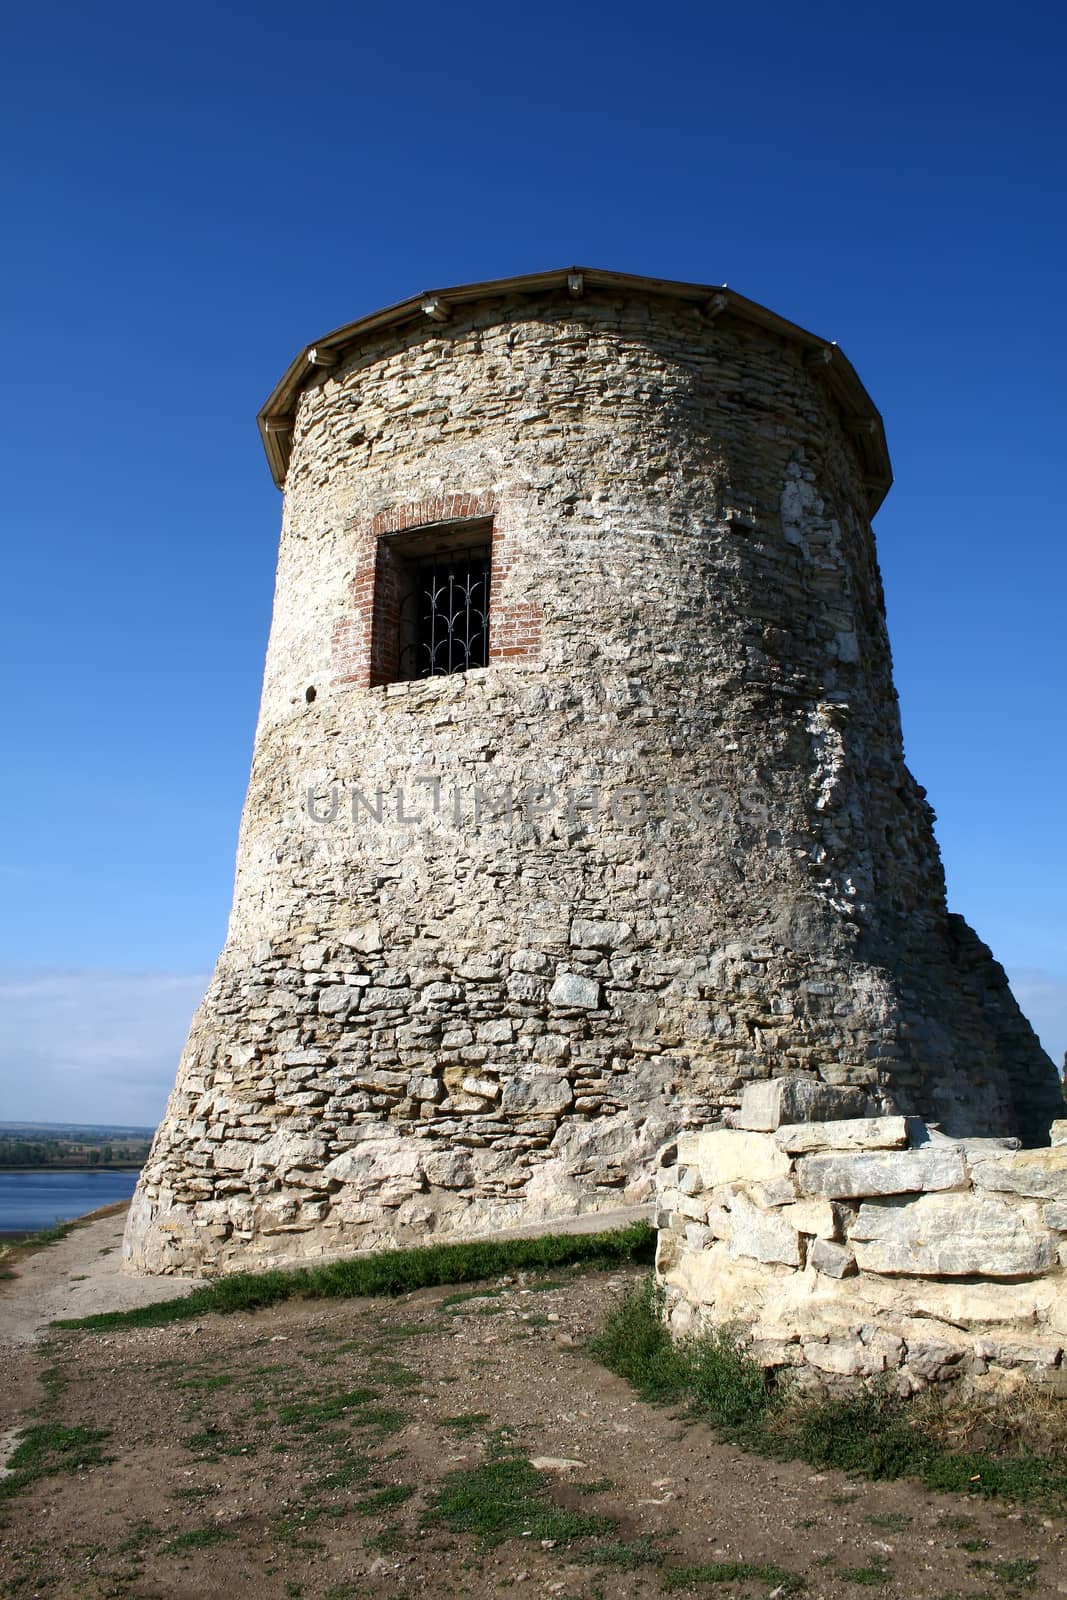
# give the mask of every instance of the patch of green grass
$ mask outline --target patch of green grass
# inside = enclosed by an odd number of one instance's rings
[[[872,1527],[898,1533],[906,1530],[913,1520],[912,1516],[897,1512],[869,1515],[864,1520]]]
[[[364,1548],[386,1554],[395,1553],[403,1548],[406,1532],[401,1524],[393,1523],[386,1526],[379,1533],[366,1537],[363,1542]]]
[[[440,1425],[447,1428],[459,1438],[469,1438],[482,1429],[490,1419],[490,1413],[470,1412],[440,1419]]]
[[[117,1553],[122,1554],[132,1553],[140,1550],[150,1543],[161,1537],[162,1531],[153,1523],[143,1520],[133,1525],[128,1534],[115,1548]]]
[[[448,1473],[432,1493],[422,1519],[424,1526],[441,1525],[454,1532],[476,1533],[485,1545],[495,1545],[508,1538],[528,1537],[565,1543],[615,1532],[613,1519],[564,1509],[552,1500],[547,1480],[521,1452],[499,1447],[490,1447],[480,1465]]]
[[[331,1471],[316,1481],[312,1487],[319,1490],[344,1489],[356,1484],[364,1484],[370,1473],[372,1463],[361,1457],[355,1457],[343,1461]]]
[[[368,1374],[374,1383],[382,1384],[388,1387],[410,1388],[418,1386],[423,1381],[420,1375],[397,1360],[392,1359],[384,1361],[374,1361]]]
[[[205,1373],[201,1374],[193,1373],[175,1382],[173,1388],[180,1390],[192,1390],[208,1393],[217,1391],[227,1387],[235,1381],[235,1375],[226,1373]]]
[[[497,1287],[490,1287],[458,1292],[447,1296],[440,1301],[437,1307],[439,1311],[447,1310],[451,1311],[471,1301],[494,1298],[505,1294],[505,1289]]]
[[[52,1227],[39,1231],[20,1243],[22,1248],[36,1248],[53,1246],[68,1236],[77,1224],[73,1221],[63,1222],[58,1221]]]
[[[663,1320],[660,1295],[649,1279],[623,1298],[590,1348],[609,1368],[627,1378],[645,1399],[684,1407],[687,1413],[711,1424],[724,1438],[775,1459],[801,1459],[816,1467],[872,1479],[915,1478],[929,1490],[1063,1505],[1067,1500],[1067,1461],[1062,1454],[1035,1454],[1022,1447],[998,1454],[949,1448],[929,1424],[929,1414],[884,1389],[872,1388],[846,1396],[815,1401],[796,1398],[774,1384],[730,1329],[719,1328],[690,1341],[673,1342]]]
[[[406,1502],[416,1492],[412,1486],[400,1484],[383,1486],[366,1495],[359,1498],[352,1502],[352,1509],[362,1516],[397,1506]]]
[[[25,1430],[17,1446],[8,1459],[8,1475],[0,1480],[0,1499],[11,1498],[42,1478],[63,1473],[72,1473],[106,1463],[110,1458],[103,1456],[100,1446],[110,1435],[110,1430],[81,1426],[66,1427],[55,1424],[42,1424]]]
[[[568,1560],[585,1565],[612,1567],[620,1570],[633,1571],[643,1565],[660,1565],[664,1559],[665,1552],[657,1546],[651,1537],[643,1536],[632,1540],[606,1540],[583,1546],[568,1553]]]
[[[133,1309],[63,1320],[57,1325],[103,1332],[133,1327],[157,1327],[210,1314],[254,1311],[292,1298],[345,1298],[357,1296],[392,1296],[435,1285],[488,1280],[508,1272],[549,1269],[574,1263],[596,1268],[652,1260],[656,1234],[645,1221],[625,1228],[583,1235],[545,1235],[540,1237],[437,1245],[363,1255],[346,1260],[295,1269],[236,1274],[213,1281],[184,1297]]]
[[[234,1531],[216,1523],[205,1523],[178,1534],[161,1547],[161,1553],[171,1555],[211,1547],[234,1538]]]
[[[884,1562],[871,1559],[864,1567],[844,1568],[838,1570],[838,1575],[843,1581],[862,1586],[880,1586],[889,1582],[892,1576]]]
[[[216,1452],[226,1444],[229,1438],[225,1429],[214,1426],[210,1426],[205,1429],[186,1437],[184,1442],[187,1448],[196,1452]]]
[[[302,1424],[315,1426],[324,1421],[339,1419],[365,1406],[367,1402],[380,1398],[378,1390],[368,1387],[360,1387],[328,1396],[317,1396],[304,1400],[287,1402],[277,1410],[277,1420],[284,1425]]]
[[[996,1561],[981,1559],[972,1560],[968,1565],[974,1570],[989,1573],[995,1580],[1009,1589],[1028,1588],[1033,1587],[1040,1564],[1036,1558],[1017,1558],[1015,1559]]]
[[[799,1594],[806,1587],[803,1578],[771,1563],[752,1563],[736,1561],[726,1561],[672,1568],[663,1573],[661,1583],[665,1590],[683,1589],[699,1584],[715,1584],[759,1581],[766,1584],[782,1596]]]

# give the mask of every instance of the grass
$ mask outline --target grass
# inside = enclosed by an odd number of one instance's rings
[[[29,1428],[23,1433],[19,1443],[8,1459],[8,1475],[0,1480],[0,1499],[10,1498],[40,1479],[66,1472],[73,1473],[107,1462],[99,1446],[109,1437],[109,1430],[82,1426],[66,1427],[50,1423]]]
[[[569,1265],[604,1267],[652,1260],[656,1233],[643,1221],[621,1229],[594,1233],[449,1244],[373,1253],[318,1266],[237,1274],[217,1280],[184,1297],[128,1310],[60,1321],[56,1326],[104,1332],[132,1328],[159,1327],[213,1313],[250,1312],[294,1298],[344,1298],[360,1296],[394,1296],[425,1287],[482,1281],[516,1271],[543,1271]]]
[[[449,1472],[431,1495],[422,1519],[425,1526],[441,1525],[454,1532],[474,1533],[488,1547],[506,1539],[527,1537],[566,1543],[616,1531],[613,1518],[569,1510],[552,1501],[547,1480],[520,1451],[494,1440],[478,1466]]]
[[[661,1580],[662,1588],[667,1591],[688,1588],[697,1584],[715,1584],[757,1581],[766,1584],[780,1596],[799,1594],[805,1587],[804,1580],[798,1575],[771,1563],[752,1563],[737,1561],[724,1561],[671,1568],[664,1572]]]
[[[736,1333],[723,1327],[686,1342],[673,1342],[663,1321],[659,1294],[650,1278],[623,1297],[590,1349],[612,1370],[625,1377],[646,1400],[677,1405],[714,1426],[723,1437],[771,1458],[804,1460],[813,1466],[876,1480],[914,1478],[929,1490],[1039,1502],[1060,1508],[1067,1504],[1067,1451],[1062,1433],[1064,1412],[1052,1412],[1049,1400],[1036,1398],[1029,1410],[1018,1401],[957,1405],[936,1398],[906,1402],[877,1387],[844,1397],[819,1400],[802,1399],[779,1387],[745,1351]],[[1031,1448],[1037,1438],[1045,1444],[1043,1451]]]

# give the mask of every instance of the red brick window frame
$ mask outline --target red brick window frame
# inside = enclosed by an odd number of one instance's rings
[[[512,597],[513,572],[509,540],[495,494],[484,492],[446,495],[390,508],[352,527],[356,571],[349,587],[349,609],[334,622],[332,644],[335,686],[376,687],[400,680],[402,552],[411,546],[400,536],[440,533],[461,536],[465,527],[484,538],[488,533],[491,564],[489,607],[488,665],[540,659],[542,607],[539,601]]]

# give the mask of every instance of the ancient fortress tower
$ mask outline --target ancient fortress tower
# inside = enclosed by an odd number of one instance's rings
[[[624,1206],[648,1194],[651,1154],[677,1130],[716,1118],[753,1078],[800,1072],[856,1091],[841,1103],[922,1112],[955,1133],[1017,1132],[1039,1143],[1060,1106],[1056,1077],[988,951],[947,907],[931,812],[905,764],[870,520],[891,483],[881,418],[841,351],[729,290],[575,268],[423,295],[333,333],[295,360],[259,418],[269,461],[285,500],[273,622],[227,942],[193,1028],[129,1221],[126,1257],[138,1271],[214,1270],[478,1232]]]

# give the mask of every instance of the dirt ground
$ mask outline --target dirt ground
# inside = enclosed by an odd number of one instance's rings
[[[931,1495],[907,1483],[875,1485],[793,1463],[774,1464],[717,1442],[707,1429],[644,1403],[581,1348],[635,1271],[505,1280],[486,1291],[431,1289],[391,1301],[291,1302],[263,1312],[119,1333],[59,1332],[43,1343],[6,1348],[0,1432],[28,1426],[95,1429],[83,1468],[43,1478],[0,1504],[0,1597],[147,1597],[306,1600],[394,1600],[401,1596],[559,1596],[582,1600],[663,1595],[856,1597],[874,1588],[888,1599],[1067,1594],[1063,1520],[994,1502]],[[523,1460],[527,1498],[507,1516],[499,1543],[452,1525],[437,1496],[491,1518],[495,1480],[484,1464]],[[26,1291],[16,1281],[0,1286],[0,1312]],[[677,1571],[712,1564],[715,1583]]]

